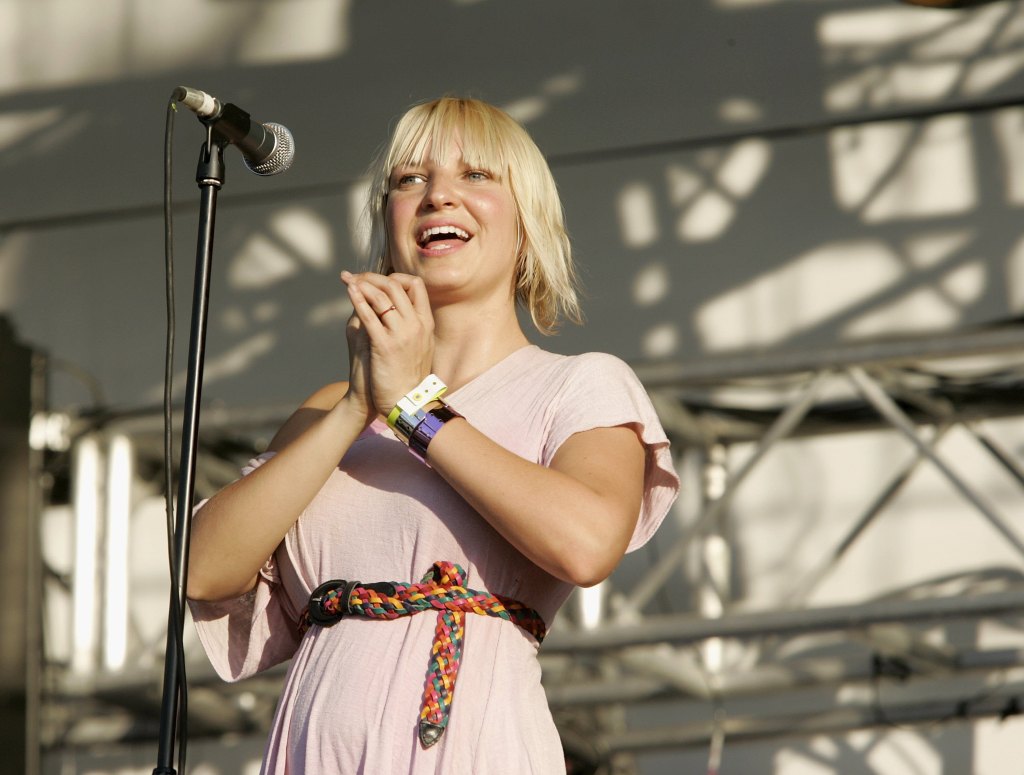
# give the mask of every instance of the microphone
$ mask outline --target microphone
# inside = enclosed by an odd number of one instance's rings
[[[228,143],[235,145],[243,155],[243,162],[250,171],[262,176],[274,175],[289,169],[294,159],[294,143],[292,133],[285,127],[276,123],[262,123],[252,120],[249,114],[231,103],[224,104],[205,92],[185,86],[175,87],[172,98],[195,112],[202,122],[211,128],[213,132]]]

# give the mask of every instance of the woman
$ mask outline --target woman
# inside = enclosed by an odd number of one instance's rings
[[[529,310],[538,329],[548,334],[562,317],[579,318],[573,272],[560,204],[549,169],[526,131],[501,111],[480,101],[446,98],[408,110],[374,169],[369,205],[377,272],[341,275],[355,310],[347,328],[351,381],[326,386],[307,399],[240,479],[200,506],[194,519],[188,589],[201,640],[220,676],[234,681],[292,657],[264,760],[264,773],[564,773],[564,757],[540,682],[538,643],[574,585],[593,585],[608,576],[626,551],[642,546],[662,520],[678,489],[666,439],[644,391],[626,365],[609,355],[558,356],[530,344],[516,319],[517,300]],[[411,610],[429,603],[462,611]]]

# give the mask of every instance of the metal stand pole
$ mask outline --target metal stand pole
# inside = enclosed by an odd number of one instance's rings
[[[202,149],[195,179],[201,189],[201,198],[187,374],[174,540],[174,563],[168,626],[159,740],[158,763],[153,775],[174,775],[173,757],[179,712],[179,702],[183,688],[184,662],[180,646],[184,620],[189,541],[196,460],[197,435],[204,359],[217,194],[224,181],[223,145],[217,143],[208,127],[206,142]]]

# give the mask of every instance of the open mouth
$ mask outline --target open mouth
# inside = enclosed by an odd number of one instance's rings
[[[472,237],[469,233],[459,227],[448,225],[443,226],[437,226],[426,229],[419,235],[418,240],[419,247],[427,247],[435,243],[457,240],[463,242],[467,241]]]

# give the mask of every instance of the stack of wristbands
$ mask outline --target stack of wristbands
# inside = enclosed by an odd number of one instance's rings
[[[461,416],[441,400],[441,396],[446,392],[447,386],[434,374],[430,374],[418,385],[401,399],[388,415],[387,424],[399,438],[421,462],[426,463],[427,448],[438,431],[450,420]]]

